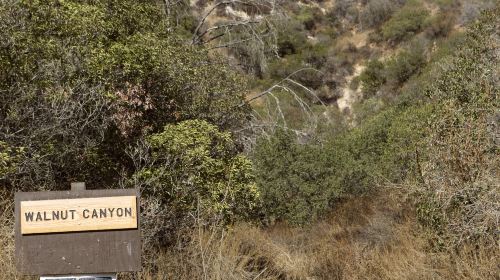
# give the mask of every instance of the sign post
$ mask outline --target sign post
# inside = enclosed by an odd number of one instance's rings
[[[58,279],[76,280],[81,279],[116,279],[116,272],[140,271],[140,254],[141,250],[139,224],[139,193],[133,189],[85,190],[85,183],[72,183],[70,191],[38,192],[18,192],[15,196],[15,229],[16,263],[17,269],[24,274],[31,275],[54,275],[52,276],[43,276],[41,280]]]

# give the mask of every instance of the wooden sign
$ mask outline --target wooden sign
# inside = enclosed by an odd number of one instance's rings
[[[117,196],[115,197],[83,198],[77,199],[42,200],[38,201],[22,201],[20,206],[21,218],[21,234],[47,233],[66,232],[87,231],[121,229],[137,228],[137,217],[136,196]]]
[[[140,242],[139,199],[139,193],[134,189],[115,189],[113,190],[85,190],[42,192],[18,192],[15,196],[15,229],[16,263],[17,268],[21,273],[31,275],[59,275],[108,273],[132,271],[139,271],[141,264],[140,260],[141,246]]]

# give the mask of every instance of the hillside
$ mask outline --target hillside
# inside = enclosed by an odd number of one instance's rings
[[[500,8],[494,0],[227,0],[136,1],[130,0],[63,1],[1,1],[0,8],[0,134],[0,279],[33,279],[19,274],[14,267],[14,219],[13,196],[16,191],[68,190],[70,182],[84,181],[90,189],[137,188],[141,193],[142,272],[119,274],[124,279],[499,279],[500,182],[499,177],[499,30]]]

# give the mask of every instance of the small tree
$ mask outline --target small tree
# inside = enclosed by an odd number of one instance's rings
[[[244,81],[215,56],[210,56],[205,48],[198,46],[188,46],[179,39],[179,31],[171,28],[171,20],[156,1],[113,0],[69,1],[2,1],[0,7],[0,68],[0,140],[10,147],[23,147],[27,157],[19,162],[13,173],[9,172],[0,186],[20,190],[52,190],[66,186],[72,180],[82,180],[93,186],[114,187],[123,173],[128,175],[134,171],[129,159],[124,155],[124,149],[145,135],[161,131],[166,124],[179,122],[188,119],[204,119],[224,129],[240,128],[247,121],[248,109],[243,100]]]

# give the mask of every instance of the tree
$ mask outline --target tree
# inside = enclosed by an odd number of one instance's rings
[[[146,135],[160,131],[167,124],[195,118],[208,120],[223,129],[231,130],[242,126],[247,121],[248,109],[243,100],[244,82],[238,75],[226,68],[221,60],[214,56],[209,56],[206,49],[196,46],[186,46],[179,37],[161,7],[154,1],[106,1],[2,1],[0,7],[0,140],[10,147],[23,147],[25,159],[19,162],[15,172],[5,177],[2,185],[24,190],[65,188],[71,180],[84,180],[91,186],[112,186],[124,174],[134,172],[132,162],[123,154],[126,147],[134,144]]]

